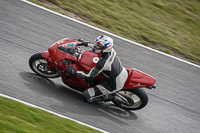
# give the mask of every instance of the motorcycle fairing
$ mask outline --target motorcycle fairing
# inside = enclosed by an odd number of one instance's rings
[[[95,60],[99,60],[100,57],[101,56],[94,53],[92,52],[94,51],[84,51],[81,58],[77,64],[77,67],[79,67],[79,70],[84,71],[88,71],[88,72],[96,65],[97,61]]]

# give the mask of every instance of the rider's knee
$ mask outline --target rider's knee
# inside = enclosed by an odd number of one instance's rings
[[[83,95],[88,102],[94,102],[94,99],[93,101],[92,97],[89,92],[89,89],[85,90],[85,92],[84,90]]]

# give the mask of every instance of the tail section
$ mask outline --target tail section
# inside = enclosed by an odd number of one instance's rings
[[[156,79],[151,76],[140,71],[136,69],[132,68],[125,68],[127,69],[129,74],[128,77],[128,78],[124,86],[124,89],[133,88],[139,88],[148,87],[154,85],[156,81]]]

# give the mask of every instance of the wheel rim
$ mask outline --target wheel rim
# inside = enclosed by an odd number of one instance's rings
[[[124,103],[126,102],[120,102],[123,100],[121,98],[117,96],[116,99],[117,97],[117,101],[115,102],[117,102],[119,106],[126,108],[131,108],[131,109],[135,108],[139,108],[141,106],[142,102],[139,96],[138,97],[135,93],[127,91],[122,91],[118,92],[118,93],[125,98],[128,102]]]
[[[57,71],[54,69],[47,69],[47,67],[48,65],[46,60],[44,59],[39,59],[35,60],[32,64],[32,66],[36,73],[42,76],[47,77],[57,77],[59,75]]]

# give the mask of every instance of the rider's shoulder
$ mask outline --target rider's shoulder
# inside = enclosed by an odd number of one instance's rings
[[[103,53],[101,57],[101,59],[107,59],[111,56],[111,52],[105,52],[107,53]]]
[[[112,47],[112,50],[110,52],[106,52],[102,54],[101,58],[107,59],[112,55],[116,53],[114,49]]]

